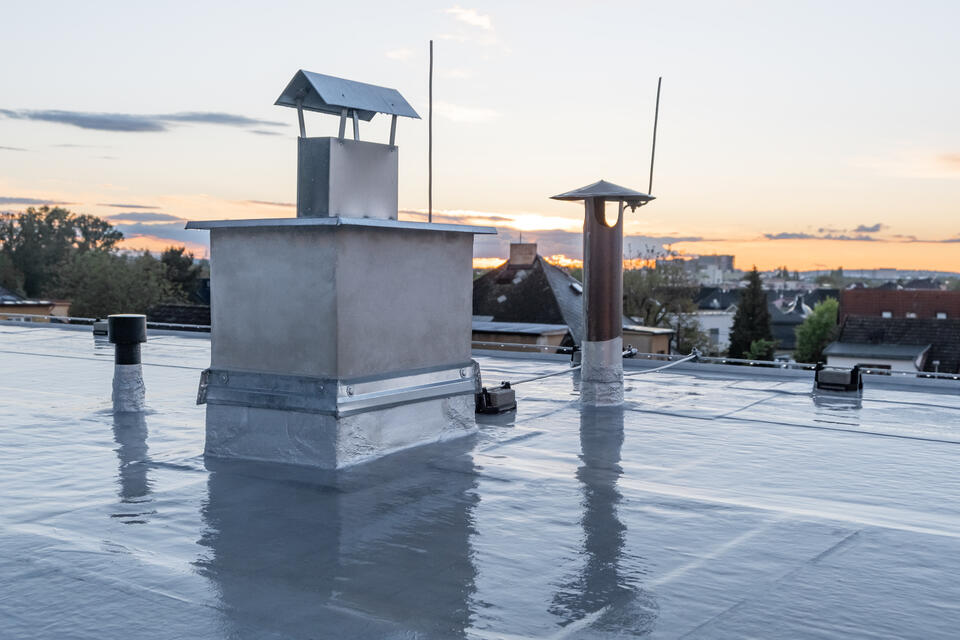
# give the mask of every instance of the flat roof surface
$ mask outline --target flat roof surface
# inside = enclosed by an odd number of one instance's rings
[[[952,387],[933,392],[865,388],[862,401],[810,397],[811,380],[763,377],[747,367],[729,367],[725,375],[698,376],[674,370],[630,377],[623,410],[580,410],[573,373],[518,385],[518,413],[482,418],[479,435],[440,447],[426,447],[340,474],[203,460],[204,408],[194,404],[200,371],[209,363],[209,337],[152,333],[143,348],[148,414],[115,416],[111,411],[112,347],[84,329],[0,325],[0,635],[4,638],[374,638],[411,639],[455,638],[955,638],[960,623],[960,395]],[[513,379],[565,365],[560,360],[478,357],[487,380]]]

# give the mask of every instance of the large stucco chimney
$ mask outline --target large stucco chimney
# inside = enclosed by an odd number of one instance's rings
[[[461,436],[474,432],[474,363],[470,360],[472,256],[473,234],[496,232],[492,228],[407,222],[397,220],[397,116],[418,117],[398,91],[302,71],[297,73],[276,103],[299,110],[297,218],[190,222],[186,228],[211,231],[211,367],[203,373],[198,401],[207,403],[206,454],[217,457],[240,458],[339,468],[412,446]],[[306,138],[303,111],[337,114],[341,123],[338,137]],[[359,141],[359,124],[379,113],[392,116],[389,144]],[[344,137],[348,122],[352,125],[354,140]]]

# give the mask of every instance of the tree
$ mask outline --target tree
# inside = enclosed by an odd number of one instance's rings
[[[164,265],[146,251],[142,255],[129,257],[100,251],[89,251],[76,255],[62,272],[56,291],[59,297],[68,297],[71,301],[70,314],[79,317],[103,317],[115,313],[146,313],[150,307],[170,299],[175,295],[174,286],[166,279]]]
[[[696,314],[694,299],[700,289],[684,269],[682,264],[674,261],[658,261],[656,266],[625,271],[623,276],[624,312],[627,316],[636,317],[646,326],[671,328],[675,331],[676,349],[682,353],[689,353],[692,349],[709,350],[710,343],[709,338],[702,329]]]
[[[798,362],[815,363],[823,360],[823,349],[836,338],[839,304],[835,298],[828,298],[816,305],[814,309],[795,330],[797,338],[797,347],[795,353],[795,358]]]
[[[771,360],[773,359],[776,342],[775,340],[758,339],[752,341],[748,350],[745,356],[746,359],[755,360]]]
[[[57,273],[76,255],[91,252],[112,252],[123,237],[122,233],[100,218],[90,215],[78,215],[60,207],[43,206],[38,209],[31,207],[19,214],[8,214],[0,217],[0,249],[23,279],[22,290],[27,297],[36,297],[46,294],[55,283]]]
[[[0,286],[11,292],[19,295],[23,295],[23,275],[17,270],[9,256],[5,252],[0,252]]]
[[[640,318],[645,326],[661,326],[671,315],[679,313],[692,313],[696,308],[693,301],[699,291],[699,287],[683,269],[681,264],[671,261],[660,261],[656,266],[624,271],[623,278],[624,313],[629,316]]]
[[[767,297],[763,290],[759,272],[755,265],[748,275],[748,286],[742,290],[739,304],[734,319],[730,339],[729,356],[733,358],[748,358],[751,350],[751,346],[754,341],[761,340],[773,343]],[[771,346],[769,357],[751,359],[771,359],[773,354]]]
[[[161,255],[160,261],[163,265],[165,276],[172,286],[176,297],[185,302],[190,301],[196,292],[198,282],[201,272],[201,267],[195,263],[194,254],[186,251],[185,247],[167,247]]]
[[[822,274],[816,277],[815,283],[820,286],[839,288],[843,287],[845,280],[842,266],[830,271],[830,275]]]

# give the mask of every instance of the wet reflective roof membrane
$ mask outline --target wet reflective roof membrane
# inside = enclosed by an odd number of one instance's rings
[[[148,414],[114,415],[111,410],[112,346],[84,330],[0,324],[0,638],[508,638],[955,638],[960,621],[960,395],[950,390],[865,390],[862,402],[811,398],[809,380],[764,378],[741,366],[703,377],[676,369],[629,378],[623,410],[581,410],[572,373],[517,386],[518,413],[482,418],[478,436],[438,447],[423,447],[336,475],[285,467],[203,460],[204,408],[194,404],[199,374],[210,362],[207,337],[152,333],[143,348]],[[478,357],[487,382],[556,369],[558,361]]]

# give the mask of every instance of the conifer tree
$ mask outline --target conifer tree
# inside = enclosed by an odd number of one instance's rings
[[[753,269],[748,275],[748,286],[742,290],[739,304],[735,315],[730,337],[729,356],[733,358],[746,358],[752,356],[757,357],[757,353],[751,354],[751,345],[756,341],[762,340],[770,343],[766,359],[772,358],[774,344],[771,329],[771,320],[767,304],[767,297],[762,288],[761,277],[755,265]]]

